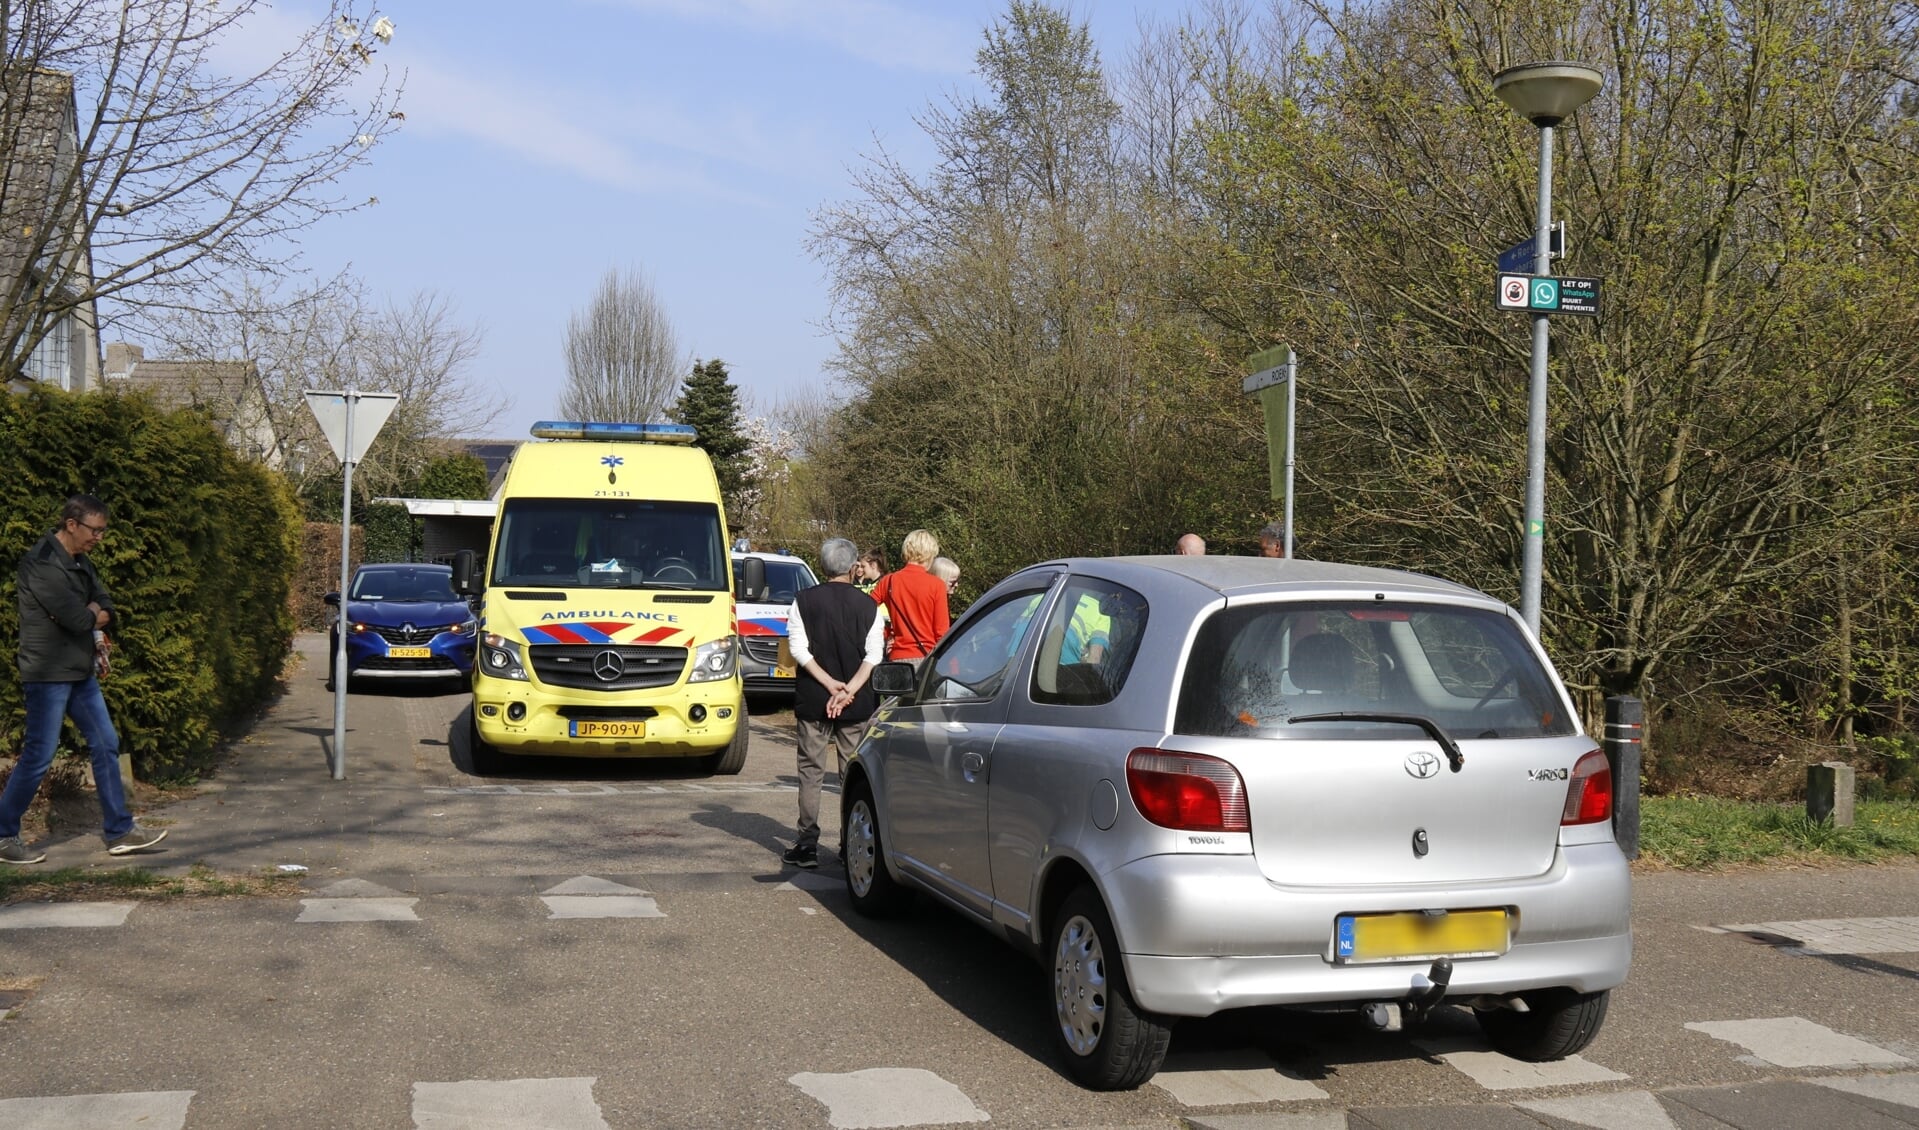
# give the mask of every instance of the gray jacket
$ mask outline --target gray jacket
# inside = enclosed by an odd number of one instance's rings
[[[22,682],[80,682],[94,675],[95,644],[92,634],[96,619],[87,604],[94,603],[112,616],[112,604],[94,568],[84,555],[76,558],[50,532],[20,559],[18,571],[19,638],[18,657]]]

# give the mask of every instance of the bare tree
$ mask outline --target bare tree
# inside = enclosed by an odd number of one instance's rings
[[[0,250],[0,373],[18,374],[39,343],[72,317],[90,321],[102,300],[113,300],[103,319],[141,321],[155,309],[196,308],[217,280],[241,272],[272,272],[297,256],[293,235],[329,215],[362,206],[339,198],[334,187],[401,119],[396,96],[371,60],[395,30],[389,19],[365,19],[350,0],[329,3],[320,19],[255,70],[232,76],[219,44],[269,6],[261,0],[238,0],[220,5],[189,0],[17,0],[4,5],[0,36],[0,212],[6,239]]]
[[[445,297],[423,290],[402,302],[372,300],[357,279],[341,275],[319,286],[284,294],[252,277],[218,293],[219,309],[179,315],[170,320],[159,340],[178,358],[253,361],[273,422],[286,450],[287,465],[296,481],[337,471],[324,439],[318,435],[303,395],[308,389],[357,389],[400,393],[399,402],[355,478],[369,497],[398,490],[440,451],[441,441],[483,433],[505,408],[501,398],[468,381],[465,369],[480,348],[481,331],[461,322]]]
[[[564,347],[568,379],[560,400],[560,413],[568,419],[643,422],[660,419],[675,395],[691,358],[681,351],[676,334],[650,283],[636,271],[611,270],[604,276],[587,309],[570,318]]]

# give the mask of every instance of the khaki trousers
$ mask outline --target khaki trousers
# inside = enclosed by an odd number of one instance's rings
[[[798,846],[816,845],[820,836],[819,816],[826,755],[829,743],[837,747],[837,769],[843,781],[847,757],[856,750],[870,722],[870,719],[856,722],[796,720],[798,752],[799,801]]]

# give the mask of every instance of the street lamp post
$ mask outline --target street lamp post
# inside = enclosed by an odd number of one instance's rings
[[[1554,61],[1522,64],[1501,70],[1493,78],[1494,93],[1539,129],[1539,149],[1534,261],[1534,275],[1551,274],[1550,249],[1553,128],[1598,93],[1604,82],[1598,70],[1578,63]],[[1543,311],[1533,314],[1529,395],[1524,538],[1522,544],[1522,616],[1536,637],[1539,633],[1542,583],[1547,393],[1548,317]]]

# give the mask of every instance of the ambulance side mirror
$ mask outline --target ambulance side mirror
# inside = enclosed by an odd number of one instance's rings
[[[455,553],[452,565],[452,583],[455,592],[464,597],[478,596],[482,587],[481,579],[476,574],[476,555],[471,549],[462,549]]]
[[[756,557],[747,557],[741,561],[741,584],[738,599],[745,602],[763,602],[767,594],[766,570],[764,561]]]

